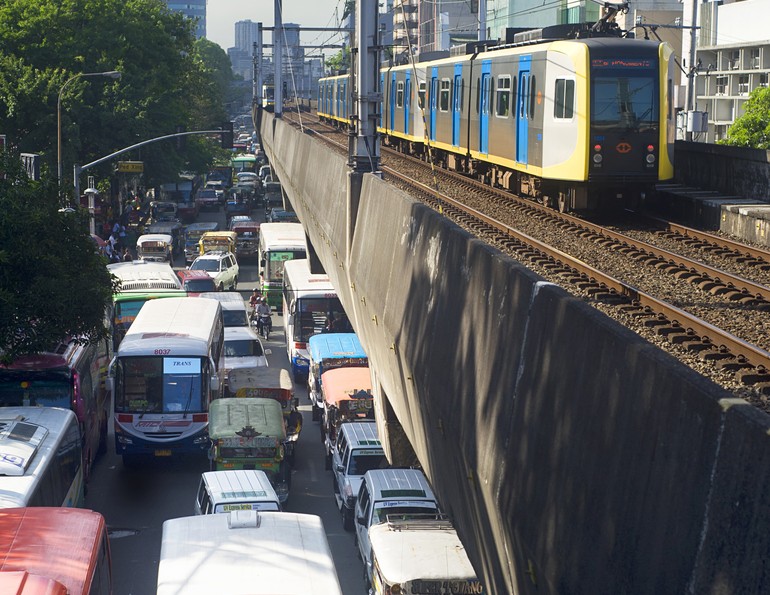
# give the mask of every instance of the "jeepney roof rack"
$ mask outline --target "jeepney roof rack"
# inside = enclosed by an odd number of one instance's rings
[[[441,513],[409,513],[405,514],[386,515],[386,520],[389,530],[397,531],[418,529],[421,530],[426,529],[441,530],[454,529],[453,524],[448,515]]]

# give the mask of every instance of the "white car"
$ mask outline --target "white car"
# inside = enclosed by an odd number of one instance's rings
[[[235,290],[237,285],[239,273],[239,266],[235,257],[230,251],[209,251],[202,255],[197,257],[189,268],[192,270],[201,270],[206,272],[214,280],[217,291],[222,291],[226,289]]]
[[[268,366],[266,355],[270,353],[264,350],[258,335],[252,329],[243,327],[226,327],[224,331],[224,370],[222,375],[225,386],[227,382],[227,377],[230,370],[242,368],[264,367]]]

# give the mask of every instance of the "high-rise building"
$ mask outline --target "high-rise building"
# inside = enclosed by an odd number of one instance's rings
[[[206,0],[166,0],[167,5],[172,11],[179,12],[192,19],[197,20],[196,31],[196,38],[202,38],[206,36]]]
[[[246,52],[251,56],[253,52],[253,44],[257,42],[258,30],[258,23],[253,22],[250,20],[242,20],[235,23],[235,48]]]

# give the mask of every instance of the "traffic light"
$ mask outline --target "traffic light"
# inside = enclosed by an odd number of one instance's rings
[[[233,125],[232,121],[224,123],[222,126],[221,139],[221,144],[222,148],[227,149],[233,149]]]

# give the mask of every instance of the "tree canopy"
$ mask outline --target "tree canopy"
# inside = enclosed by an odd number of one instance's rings
[[[5,176],[0,179],[0,361],[7,363],[22,354],[49,350],[65,337],[78,337],[88,341],[106,338],[105,315],[112,298],[113,286],[104,257],[98,254],[88,232],[88,214],[83,210],[61,212],[56,179],[39,182],[30,181],[21,167],[18,156],[0,152],[0,163]]]
[[[744,106],[744,112],[727,131],[727,135],[721,144],[763,149],[770,149],[770,87],[761,87],[754,90],[750,95]]]
[[[230,66],[223,51],[205,40],[195,41],[193,22],[170,10],[162,0],[7,0],[0,4],[0,100],[7,107],[0,115],[0,130],[13,148],[21,152],[40,153],[49,169],[55,172],[57,156],[57,99],[64,84],[77,74],[119,70],[122,74],[120,81],[101,77],[83,77],[68,84],[61,97],[63,167],[66,179],[71,179],[72,163],[85,164],[143,140],[174,133],[180,125],[186,130],[216,129],[228,118],[223,106]],[[218,150],[211,142],[190,136],[184,150],[168,140],[149,145],[121,158],[144,160],[146,185],[166,181],[183,169],[204,169]],[[105,164],[100,171],[107,174],[113,164]]]

